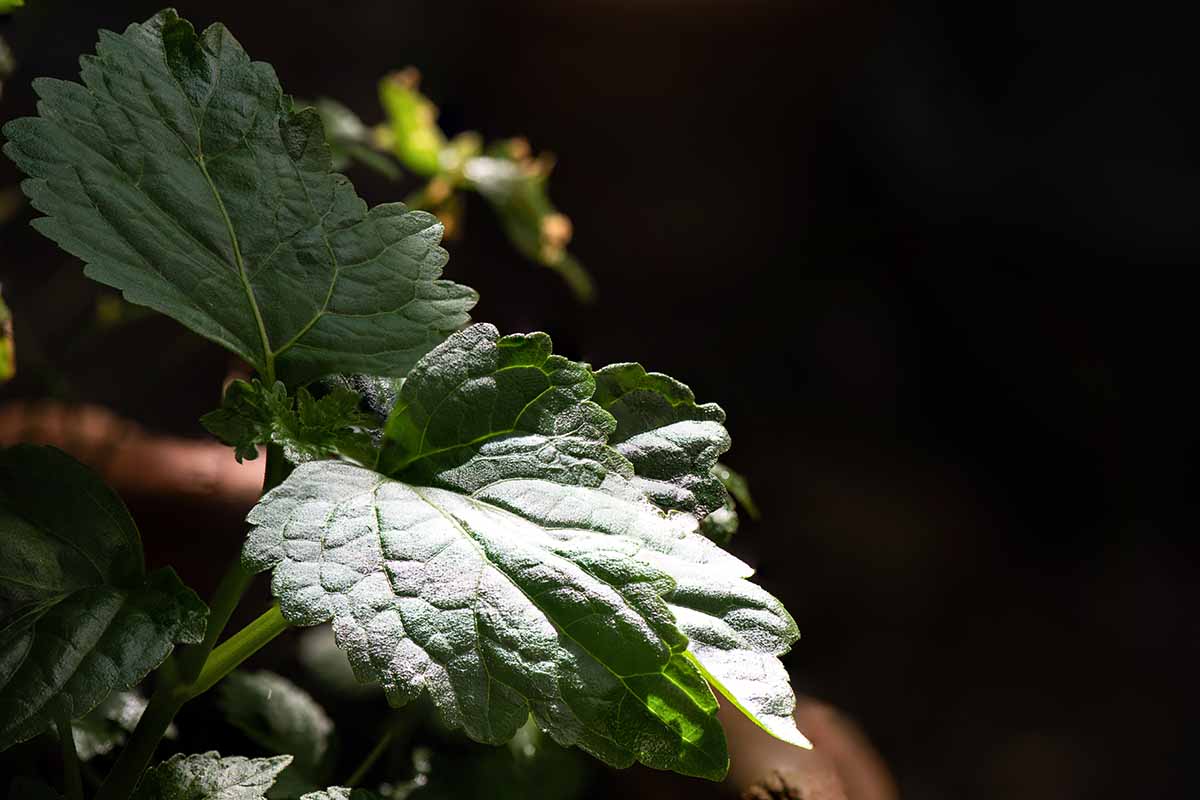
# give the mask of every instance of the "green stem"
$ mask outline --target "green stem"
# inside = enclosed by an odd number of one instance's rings
[[[372,749],[347,780],[344,785],[349,788],[353,788],[362,782],[370,770],[388,748],[395,733],[395,726],[389,726]]]
[[[205,692],[249,657],[287,629],[288,625],[276,603],[265,613],[236,633],[214,650],[206,661],[197,679],[189,686],[181,687],[181,691],[186,692],[186,700]]]
[[[125,800],[132,796],[159,743],[185,700],[169,681],[160,681],[126,746],[96,795],[96,800]]]
[[[188,701],[206,691],[235,668],[289,627],[276,604],[265,613],[213,650],[195,681],[187,684],[175,684],[165,681],[160,682],[127,745],[97,795],[95,800],[124,800],[131,796],[167,729],[182,706]]]
[[[158,745],[178,711],[187,701],[204,692],[287,627],[277,605],[218,647],[217,643],[253,578],[236,561],[220,581],[210,605],[210,615],[205,637],[201,644],[181,650],[178,657],[165,664],[146,710],[117,761],[96,796],[96,800],[125,800],[130,797],[148,766]],[[280,484],[292,470],[279,445],[268,445],[263,494]]]
[[[66,800],[83,800],[83,790],[79,758],[76,750],[69,713],[61,712],[56,716],[56,726],[61,745],[63,762],[64,787]]]
[[[238,604],[254,578],[241,567],[240,556],[231,565],[217,586],[210,604],[210,611],[205,639],[199,645],[182,650],[178,659],[178,681],[183,684],[192,683],[197,679],[208,657],[216,646]]]

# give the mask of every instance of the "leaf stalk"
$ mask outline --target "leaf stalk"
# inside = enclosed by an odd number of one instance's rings
[[[210,615],[204,640],[199,644],[181,651],[177,659],[169,659],[159,671],[157,686],[142,717],[117,761],[96,795],[95,800],[126,800],[131,797],[173,719],[186,702],[203,693],[287,628],[277,604],[219,646],[218,641],[253,579],[242,567],[239,559],[234,562],[218,584],[210,604]],[[268,446],[263,490],[264,494],[285,480],[291,469],[279,445]]]

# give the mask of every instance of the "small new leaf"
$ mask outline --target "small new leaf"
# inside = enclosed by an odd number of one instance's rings
[[[145,574],[139,535],[122,502],[90,470],[54,448],[20,445],[0,452],[0,535],[5,541],[0,553],[0,750],[43,732],[60,716],[78,720],[102,702],[112,691],[131,688],[162,662],[177,643],[198,643],[205,634],[207,608],[170,568]]]
[[[251,61],[235,38],[219,23],[199,34],[169,9],[121,34],[102,32],[96,55],[82,58],[82,85],[48,78],[36,81],[40,116],[15,120],[5,126],[5,152],[32,178],[21,185],[42,216],[33,226],[86,263],[86,275],[121,290],[127,300],[159,310],[245,358],[271,383],[277,377],[294,386],[337,371],[402,376],[420,356],[464,323],[477,295],[468,288],[438,279],[448,256],[439,246],[441,227],[433,216],[390,203],[369,210],[346,178],[332,171],[330,150],[316,109],[295,110],[268,64]]]
[[[177,754],[147,771],[134,796],[134,800],[265,800],[266,791],[274,784],[276,777],[292,760],[291,756],[285,755],[268,758],[222,757],[215,751],[194,755]]]
[[[252,740],[272,753],[292,755],[293,761],[278,779],[281,785],[310,788],[327,785],[335,740],[333,723],[322,707],[307,693],[283,677],[267,671],[251,673],[238,671],[230,674],[220,685],[219,704],[229,720]],[[288,795],[295,797],[301,791],[288,791]]]
[[[256,379],[251,382],[236,380],[227,389],[221,408],[207,414],[201,418],[202,425],[221,441],[233,447],[238,461],[257,458],[259,446],[271,443],[281,445],[287,458],[295,464],[340,454],[363,461],[374,462],[374,446],[370,430],[376,425],[372,418],[359,410],[360,396],[348,389],[336,387],[318,400],[302,386],[294,397],[289,396],[283,383],[278,381],[269,389]]]

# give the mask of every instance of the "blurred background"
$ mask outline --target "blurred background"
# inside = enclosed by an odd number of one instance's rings
[[[1003,4],[819,2],[792,0],[556,0],[260,3],[180,0],[180,12],[200,25],[223,20],[255,58],[274,63],[286,91],[303,98],[334,97],[371,124],[381,120],[376,81],[387,72],[414,64],[448,134],[477,129],[487,140],[517,135],[557,157],[549,194],[574,225],[571,249],[595,279],[595,300],[582,304],[559,277],[516,253],[482,199],[469,196],[446,275],[481,291],[476,316],[507,331],[548,330],[560,352],[599,364],[631,359],[679,378],[726,409],[735,445],[726,460],[749,479],[763,519],[745,523],[732,544],[795,615],[804,636],[785,660],[798,690],[836,706],[871,738],[906,799],[1191,797],[1196,784],[1185,741],[1198,635],[1195,462],[1195,304],[1184,277],[1200,260],[1192,29],[1120,6],[1075,8],[1024,1]],[[4,404],[47,399],[102,407],[152,434],[202,439],[197,417],[217,405],[229,357],[167,320],[114,307],[111,293],[82,279],[80,266],[28,228],[31,210],[17,205],[0,232],[0,279],[15,321],[18,377],[1,389]],[[0,98],[0,120],[33,113],[32,77],[74,77],[100,26],[118,30],[157,11],[159,2],[75,3],[34,0],[0,26],[17,65]],[[188,502],[136,490],[129,495],[154,564],[173,560],[203,595],[238,542],[245,497],[218,504],[197,490]],[[401,199],[409,188],[353,166],[349,174],[370,202]],[[597,798],[629,778],[605,773],[588,785]],[[19,181],[12,163],[0,159],[0,188]],[[34,435],[28,416],[9,439]],[[699,795],[703,786],[666,784]]]

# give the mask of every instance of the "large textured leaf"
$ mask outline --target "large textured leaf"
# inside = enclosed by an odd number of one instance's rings
[[[335,739],[333,723],[322,707],[308,694],[285,678],[267,671],[251,673],[238,671],[229,675],[220,685],[220,704],[228,719],[251,739],[272,753],[293,755],[293,762],[280,776],[272,795],[295,797],[305,791],[326,785],[329,779]]]
[[[385,428],[385,444],[379,464],[380,471],[414,482],[442,481],[466,490],[496,479],[559,470],[572,473],[569,482],[598,485],[608,473],[632,474],[631,465],[603,443],[615,425],[613,418],[589,400],[596,385],[588,367],[551,353],[551,338],[542,333],[500,337],[493,325],[479,324],[452,336],[416,367],[401,387]]]
[[[799,746],[809,747],[809,741],[797,730],[792,715],[795,701],[788,674],[777,657],[787,652],[800,635],[791,617],[777,599],[747,580],[753,573],[745,564],[725,562],[698,569],[689,559],[660,554],[656,563],[676,580],[677,588],[666,598],[682,630],[690,638],[689,651],[713,685],[743,712],[772,735]],[[595,401],[616,417],[618,427],[608,441],[632,463],[637,473],[633,483],[661,507],[686,511],[704,519],[706,533],[737,522],[721,476],[732,472],[716,461],[731,443],[723,425],[725,414],[716,404],[697,404],[689,387],[666,375],[646,371],[638,364],[615,364],[597,371]]]
[[[361,678],[380,682],[396,703],[428,688],[446,719],[486,742],[510,737],[530,710],[558,741],[578,744],[612,763],[645,762],[711,778],[717,771],[686,748],[687,736],[663,734],[653,746],[671,757],[642,752],[612,727],[611,704],[638,709],[644,728],[677,715],[706,739],[710,698],[680,659],[685,641],[673,616],[679,616],[696,640],[686,657],[760,724],[789,741],[805,741],[784,718],[792,697],[786,674],[776,658],[795,640],[795,625],[778,602],[746,580],[753,570],[696,532],[696,518],[652,506],[627,460],[606,444],[618,422],[591,400],[595,383],[587,367],[553,355],[544,334],[500,337],[492,326],[477,325],[452,336],[423,359],[404,381],[386,425],[380,472],[338,463],[307,463],[256,508],[244,560],[252,569],[274,568],[273,588],[289,621],[309,625],[329,620]],[[675,677],[684,694],[640,693],[625,680],[631,667],[652,681]],[[603,696],[584,705],[572,694],[552,694],[558,674],[574,678],[573,692]],[[645,406],[612,402],[621,411]],[[636,668],[611,661],[634,658]]]
[[[166,10],[120,35],[102,31],[96,56],[82,59],[82,84],[47,79],[36,81],[40,117],[18,119],[5,126],[6,152],[32,178],[22,185],[36,208],[46,215],[33,225],[86,263],[88,276],[122,290],[128,300],[160,310],[246,358],[268,379],[300,383],[334,371],[403,375],[420,356],[465,322],[476,297],[472,290],[438,279],[447,256],[438,245],[442,229],[433,216],[388,203],[369,210],[345,177],[334,173],[317,111],[294,111],[269,64],[251,61],[236,40],[218,23],[197,36],[190,23]]]
[[[660,373],[648,373],[636,362],[609,365],[596,373],[595,402],[615,417],[617,425],[608,442],[632,463],[636,472],[635,484],[662,508],[686,511],[699,519],[722,507],[728,498],[723,484],[712,472],[719,456],[730,447],[730,439],[723,425],[726,415],[717,404],[697,404],[691,390],[681,382]]]
[[[291,756],[286,755],[269,758],[221,757],[219,753],[213,751],[194,755],[177,754],[147,771],[134,796],[134,800],[265,800],[265,793],[274,784],[276,777],[291,761]]]
[[[253,510],[244,563],[254,571],[274,568],[272,588],[289,623],[312,626],[330,619],[360,678],[380,682],[396,705],[428,689],[444,718],[480,741],[498,743],[511,738],[531,712],[558,742],[578,745],[613,765],[644,764],[716,779],[724,775],[728,760],[711,693],[684,653],[686,643],[659,596],[674,587],[668,576],[636,557],[642,543],[607,531],[614,517],[580,508],[568,524],[552,524],[541,514],[508,512],[490,497],[409,485],[346,463],[314,462],[302,465]],[[625,512],[623,523],[656,526],[655,538],[677,537],[673,523],[636,500],[620,501],[599,490],[583,490],[608,501],[608,511]],[[518,488],[517,506],[540,506],[539,486],[559,488],[543,480]],[[506,481],[490,487],[504,499]]]
[[[23,445],[0,452],[0,598],[0,750],[45,731],[60,713],[76,720],[91,711],[113,691],[132,687],[163,661],[176,643],[197,643],[204,635],[208,609],[168,568],[145,575],[138,532],[121,502],[92,472],[68,456],[51,448]]]

